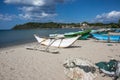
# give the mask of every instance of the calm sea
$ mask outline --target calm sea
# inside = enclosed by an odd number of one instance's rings
[[[7,46],[22,44],[31,42],[35,42],[36,41],[33,35],[33,34],[37,34],[42,37],[48,37],[50,33],[51,34],[61,34],[69,32],[80,31],[80,29],[37,29],[35,30],[0,30],[0,48],[3,47],[9,47]]]

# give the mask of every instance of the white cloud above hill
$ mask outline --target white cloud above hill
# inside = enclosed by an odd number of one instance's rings
[[[21,12],[22,13],[18,14],[18,16],[24,19],[33,20],[40,20],[46,18],[51,18],[57,15],[56,11],[55,8],[56,10],[56,5],[59,3],[63,3],[67,1],[74,1],[72,0],[4,0],[4,3],[9,4],[16,5]]]
[[[108,13],[104,13],[96,16],[95,21],[96,22],[106,22],[104,23],[108,22],[106,23],[111,22],[117,22],[120,18],[120,11],[112,11]]]
[[[0,20],[5,21],[10,21],[17,16],[14,15],[4,14],[5,15],[1,14],[0,15]]]

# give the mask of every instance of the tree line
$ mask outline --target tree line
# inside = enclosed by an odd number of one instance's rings
[[[120,18],[118,22],[119,23],[107,23],[109,24],[101,23],[91,23],[87,22],[77,23],[58,23],[52,22],[42,23],[34,22],[30,22],[23,24],[19,24],[13,27],[12,29],[16,30],[25,29],[35,29],[48,28],[68,28],[75,27],[73,28],[78,27],[76,28],[86,27],[86,26],[82,26],[81,24],[87,24],[87,26],[87,28],[89,26],[90,27],[94,27],[107,28],[120,28]]]

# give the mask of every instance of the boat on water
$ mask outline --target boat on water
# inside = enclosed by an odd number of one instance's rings
[[[120,42],[120,35],[115,35],[103,34],[92,34],[93,38],[97,39],[98,40],[110,42]]]
[[[71,46],[80,36],[81,35],[79,35],[75,37],[70,38],[66,38],[63,36],[54,37],[53,39],[53,37],[51,38],[46,39],[48,38],[42,38],[36,35],[34,35],[34,36],[39,43],[43,45],[45,45],[49,47],[49,46],[60,47],[64,48],[67,47]]]

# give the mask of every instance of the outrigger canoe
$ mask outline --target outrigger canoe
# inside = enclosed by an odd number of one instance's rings
[[[79,35],[81,35],[78,39],[82,40],[80,39],[85,40],[89,37],[90,37],[90,34],[91,30],[86,30],[84,31],[71,32],[62,34],[52,34],[48,35],[51,37],[55,37],[61,35],[62,35],[66,38],[70,38],[75,37]]]
[[[40,44],[48,46],[61,47],[63,48],[71,46],[80,36],[81,35],[75,36],[77,37],[68,38],[64,38],[63,36],[52,38],[47,38],[49,39],[45,38],[42,38],[36,35],[33,36],[36,38],[36,39]]]
[[[64,36],[67,37],[74,37],[78,35],[81,35],[88,34],[92,31],[90,30],[84,30],[86,31],[81,31],[75,32],[65,33]]]
[[[80,39],[85,40],[90,36],[90,34],[91,30],[84,30],[86,31],[81,31],[75,32],[65,33],[64,36],[69,38],[70,37],[74,37],[78,35],[80,35],[82,36],[78,39],[82,40]]]
[[[111,42],[120,42],[120,35],[109,35],[97,34],[92,34],[92,35],[95,39],[104,41]]]

